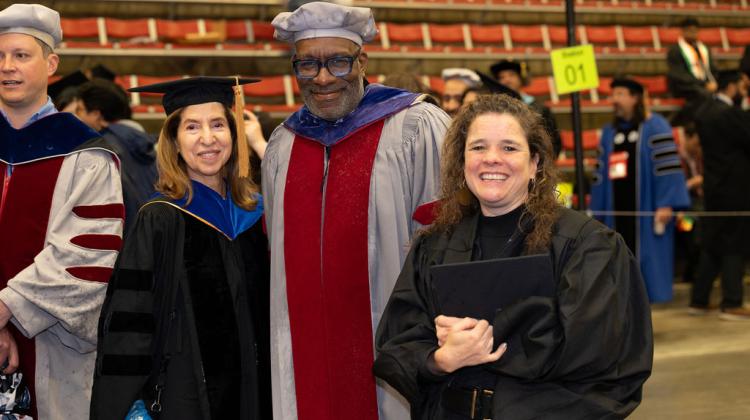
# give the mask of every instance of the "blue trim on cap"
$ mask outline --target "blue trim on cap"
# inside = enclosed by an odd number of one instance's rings
[[[283,123],[287,128],[296,134],[318,142],[326,146],[332,146],[359,129],[396,113],[413,104],[419,94],[377,84],[370,84],[365,89],[365,93],[360,103],[352,113],[336,121],[329,121],[312,114],[306,106],[293,114]]]

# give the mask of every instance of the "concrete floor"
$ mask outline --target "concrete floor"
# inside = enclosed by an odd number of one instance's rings
[[[750,321],[724,321],[717,319],[718,312],[701,317],[687,315],[689,284],[675,284],[675,300],[668,304],[652,306],[655,345],[654,366],[651,378],[646,382],[642,404],[629,419],[657,420],[666,419],[693,420],[715,419],[719,420],[750,419]],[[750,304],[750,285],[745,284],[746,304]],[[711,298],[718,303],[720,291],[716,286]]]

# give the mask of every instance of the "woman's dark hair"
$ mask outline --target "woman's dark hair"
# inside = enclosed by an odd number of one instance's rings
[[[559,208],[556,190],[557,174],[552,153],[551,141],[541,116],[521,101],[505,95],[482,95],[474,102],[463,107],[454,120],[446,135],[441,158],[441,184],[440,205],[437,219],[427,231],[432,232],[451,230],[461,219],[480,210],[479,202],[466,185],[464,174],[466,140],[470,126],[478,116],[486,114],[503,114],[512,116],[517,120],[526,136],[530,152],[530,159],[538,157],[537,170],[533,179],[529,184],[529,193],[526,203],[526,210],[522,218],[522,225],[532,227],[526,232],[525,253],[543,252],[548,249],[551,239],[553,225],[556,221]]]

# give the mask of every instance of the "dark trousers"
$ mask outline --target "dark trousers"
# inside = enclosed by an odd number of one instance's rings
[[[727,255],[715,254],[704,249],[701,252],[697,276],[694,281],[692,291],[691,304],[695,306],[708,306],[710,294],[713,285],[713,281],[717,275],[721,273],[722,296],[721,308],[734,308],[742,306],[743,300],[743,286],[744,262],[742,255]]]

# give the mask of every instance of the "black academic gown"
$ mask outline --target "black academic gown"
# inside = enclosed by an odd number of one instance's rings
[[[571,210],[562,209],[555,227],[550,250],[557,287],[556,298],[532,297],[500,310],[492,321],[496,346],[507,340],[514,328],[522,324],[525,332],[518,339],[522,348],[509,357],[482,367],[497,376],[493,402],[495,419],[543,419],[623,418],[635,409],[641,400],[642,388],[652,369],[653,343],[648,297],[637,264],[620,236],[597,222]],[[469,261],[475,253],[476,214],[462,220],[451,233],[433,234],[418,238],[411,249],[378,328],[376,338],[377,356],[374,366],[375,375],[387,381],[410,401],[413,419],[438,420],[449,417],[440,403],[441,393],[451,382],[453,375],[435,376],[426,367],[427,359],[438,348],[433,319],[438,315],[434,307],[428,268],[433,265]]]
[[[746,172],[750,166],[750,114],[713,97],[700,107],[695,120],[703,153],[704,171],[704,202],[706,211],[750,211],[750,187],[747,182]],[[750,234],[750,218],[726,217],[728,218],[711,217],[702,219],[702,245],[706,248],[718,253],[748,253],[748,238]]]
[[[154,387],[158,381],[164,384],[161,420],[260,419],[270,418],[270,382],[268,374],[268,263],[267,244],[260,220],[232,240],[194,215],[163,202],[150,202],[140,210],[132,232],[119,256],[113,277],[110,281],[99,324],[98,351],[91,406],[91,419],[123,419],[134,401],[142,397],[149,406],[154,397]],[[160,360],[156,355],[163,347],[169,359],[163,376],[154,375]]]

